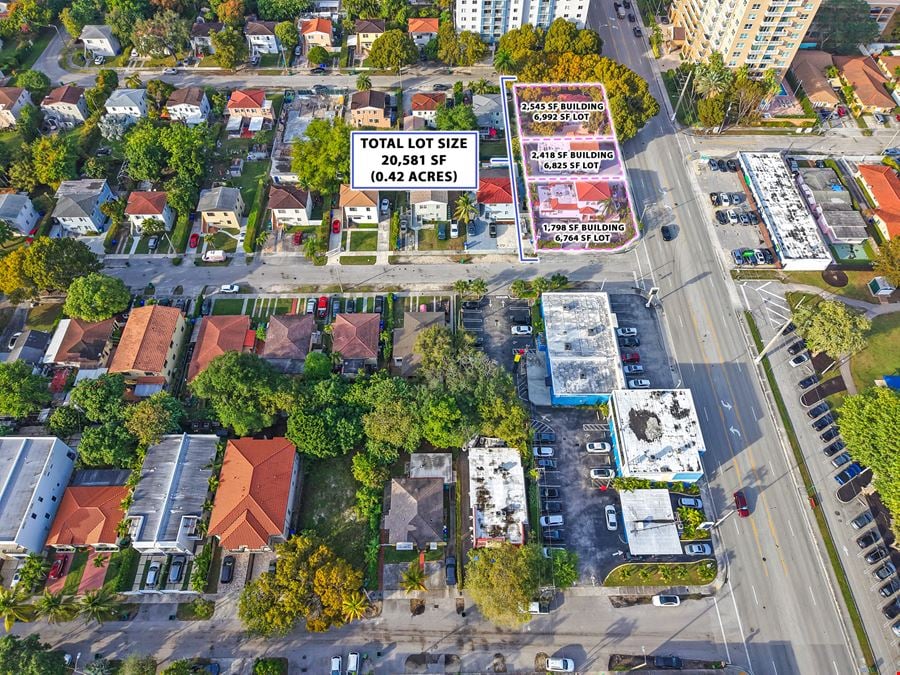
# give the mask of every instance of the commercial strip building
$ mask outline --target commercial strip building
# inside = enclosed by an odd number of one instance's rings
[[[682,555],[682,549],[676,522],[668,489],[639,489],[638,490],[618,492],[622,511],[623,526],[630,554],[636,556]]]
[[[608,295],[602,292],[564,293],[543,293],[541,309],[544,322],[546,342],[538,347],[547,353],[547,361],[550,378],[551,400],[554,405],[592,405],[606,401],[613,390],[624,388],[625,384],[620,362],[620,354],[615,332],[618,324],[616,315],[611,311]]]
[[[817,224],[800,194],[793,178],[780,153],[770,152],[749,153],[743,152],[738,155],[746,181],[759,208],[760,214],[784,270],[824,270],[833,261]]]
[[[519,450],[507,447],[501,439],[477,437],[463,450],[468,452],[469,483],[468,488],[472,540],[475,547],[483,547],[507,542],[518,546],[524,543],[527,520],[526,489],[523,469]]]

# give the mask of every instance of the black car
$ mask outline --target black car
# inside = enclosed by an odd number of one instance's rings
[[[673,228],[667,225],[661,226],[661,233],[664,241],[671,241],[674,237],[674,232]]]
[[[828,445],[823,448],[823,452],[828,458],[843,450],[846,447],[842,439]]]
[[[866,511],[856,518],[850,522],[851,527],[858,530],[874,520],[873,514],[869,511]]]
[[[563,536],[561,530],[553,529],[555,530],[545,530],[542,535],[545,542],[554,543],[558,543],[563,541]]]
[[[538,443],[545,444],[550,444],[555,443],[556,439],[555,433],[551,432],[535,432],[535,438]]]
[[[736,160],[730,159],[726,161],[727,168],[731,171],[736,173],[739,169],[739,166]]]
[[[620,337],[619,340],[621,346],[626,347],[636,347],[640,346],[640,341],[638,337],[634,336],[627,337]]]
[[[176,556],[173,556],[170,563],[168,579],[169,583],[176,583],[180,581],[182,577],[186,563],[186,556],[180,555]]]
[[[445,84],[436,84],[432,87],[434,91],[447,91],[449,88],[449,86]]]
[[[725,160],[719,159],[721,160],[717,160],[719,168],[719,171],[724,172],[728,171],[727,170],[727,164]]]
[[[722,210],[718,210],[715,214],[716,220],[721,224],[727,224],[728,218],[726,212]]]
[[[557,469],[557,465],[556,460],[552,459],[548,459],[538,459],[536,462],[537,467],[542,469],[549,470],[553,470]]]
[[[681,658],[676,656],[657,656],[653,658],[653,667],[662,670],[679,670],[683,668],[683,662]]]
[[[625,9],[630,9],[631,7],[631,5],[630,0],[623,0],[622,5]]]
[[[821,431],[834,422],[834,418],[832,414],[828,413],[830,414],[825,415],[819,419],[813,422],[811,426],[817,431]]]
[[[547,501],[542,504],[541,509],[542,513],[550,514],[559,513],[563,510],[562,509],[561,502],[555,501]]]
[[[816,160],[815,163],[816,168],[820,168],[821,169],[826,168],[826,164],[825,164],[824,160]]]
[[[759,217],[755,211],[749,211],[748,215],[751,224],[756,225],[759,221]],[[763,249],[766,260],[768,264],[772,264],[774,262],[774,258],[771,252],[767,249]]]
[[[884,607],[882,611],[884,616],[888,619],[893,619],[900,614],[900,599],[898,599]]]
[[[811,418],[814,419],[827,412],[830,410],[830,406],[827,401],[823,401],[818,404],[812,408],[807,411],[807,415]]]
[[[465,310],[475,310],[479,309],[479,303],[475,301],[464,301],[462,304],[462,308]]]
[[[374,309],[375,313],[379,313],[379,314],[383,313],[384,307],[384,296],[375,296],[374,305]]]
[[[873,572],[873,576],[878,580],[883,580],[887,578],[896,572],[896,568],[892,562],[887,562]]]
[[[456,585],[456,558],[453,556],[448,556],[445,561],[446,583],[449,586]]]
[[[751,222],[750,221],[749,217],[746,212],[742,212],[738,214],[739,221],[743,224],[747,225]]]
[[[229,583],[232,581],[233,577],[235,562],[234,556],[229,555],[224,557],[220,575],[220,583]]]
[[[558,488],[552,487],[540,487],[540,497],[543,499],[560,499],[560,492]]]
[[[816,384],[819,380],[819,377],[814,374],[808,377],[803,379],[798,384],[801,390],[804,390],[809,388]]]
[[[627,16],[629,22],[634,23],[636,20],[636,18],[634,14],[633,13],[629,13]]]
[[[863,535],[857,538],[856,542],[860,549],[865,549],[879,541],[880,537],[880,533],[875,529],[871,529]]]
[[[713,193],[709,193],[710,201],[712,206],[719,206],[721,203],[719,193],[715,192],[711,192]],[[711,165],[714,164],[714,160],[710,160]]]
[[[793,322],[789,322],[787,326],[782,330],[782,335],[786,335],[796,330],[796,326]]]
[[[806,349],[806,341],[801,339],[793,344],[788,348],[788,353],[793,356],[798,354],[802,351]]]
[[[640,28],[636,26],[634,27],[633,28],[633,33],[635,37],[640,37],[642,36],[642,32]]]
[[[717,160],[713,159],[709,159],[708,161],[708,165],[711,171],[718,171],[718,165]]]
[[[331,312],[332,316],[336,316],[340,311],[341,304],[341,300],[338,296],[334,296],[331,300]]]
[[[890,597],[900,589],[900,578],[895,577],[887,584],[886,584],[879,589],[879,594],[884,598]]]
[[[469,223],[468,221],[466,228],[467,236],[475,236],[476,234],[476,228],[475,223],[474,221],[470,221]]]
[[[820,439],[824,442],[828,442],[833,440],[838,437],[840,433],[837,427],[832,426],[826,431],[820,435]]]
[[[848,464],[852,461],[852,458],[848,452],[843,452],[837,456],[831,461],[832,467],[839,468]]]
[[[888,556],[888,551],[884,546],[879,546],[866,555],[863,559],[869,564],[873,564],[881,560],[882,560]]]
[[[497,228],[495,223],[491,222],[489,225],[489,237],[492,238],[497,238]]]

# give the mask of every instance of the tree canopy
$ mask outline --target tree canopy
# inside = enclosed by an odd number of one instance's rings
[[[309,10],[313,3],[308,0],[257,0],[256,5],[260,18],[269,21],[292,21],[305,12]]]
[[[217,61],[222,68],[229,70],[233,70],[247,59],[248,53],[247,44],[241,31],[226,25],[221,31],[211,33],[211,41],[214,48]]]
[[[181,402],[166,391],[160,391],[126,409],[125,418],[126,429],[137,439],[139,444],[145,447],[158,443],[163,435],[179,431],[181,422],[185,419],[185,412]]]
[[[349,127],[340,117],[331,121],[315,119],[309,124],[305,133],[305,138],[296,140],[293,146],[292,169],[298,176],[299,183],[305,188],[318,193],[326,194],[335,192],[342,181],[349,177],[350,142]]]
[[[900,237],[894,237],[889,241],[881,245],[879,252],[876,256],[874,262],[874,267],[876,274],[885,276],[890,283],[896,287],[900,287]]]
[[[37,412],[53,398],[48,389],[49,379],[40,375],[32,375],[32,367],[24,361],[0,362],[0,415],[8,416],[19,419]]]
[[[476,548],[470,551],[465,570],[466,588],[482,614],[487,620],[497,625],[511,628],[526,622],[532,617],[527,612],[529,604],[537,594],[541,578],[542,558],[539,546],[532,544],[517,546],[508,543],[503,543],[496,547]]]
[[[871,321],[862,314],[850,309],[842,302],[835,300],[825,300],[817,303],[808,302],[793,310],[792,317],[798,332],[806,341],[808,348],[813,354],[824,353],[837,357],[858,352],[866,346],[866,335],[871,328]]]
[[[879,24],[870,16],[870,5],[864,0],[823,0],[815,15],[811,28],[819,37],[819,48],[833,53],[844,54],[858,54],[858,44],[868,44],[876,40],[880,32]]]
[[[24,638],[16,635],[6,635],[0,639],[0,671],[7,673],[15,673],[19,675],[64,675],[67,671],[64,659],[64,653],[59,650],[52,650],[49,644],[41,643],[39,635],[31,634]]]
[[[99,273],[91,273],[84,276],[76,278],[69,287],[64,307],[66,313],[69,317],[78,318],[93,322],[105,320],[123,311],[128,307],[130,300],[130,291],[120,279]]]
[[[72,403],[82,410],[89,420],[96,423],[119,423],[124,416],[123,398],[125,391],[125,380],[121,374],[112,374],[106,373],[94,379],[88,379],[80,381],[72,390],[70,396]]]
[[[75,279],[83,275],[98,271],[101,266],[97,256],[82,242],[73,238],[57,238],[41,237],[33,241],[31,246],[17,249],[0,259],[0,290],[15,299],[34,297],[42,292],[61,291],[67,290]]]
[[[136,441],[127,429],[117,422],[107,422],[102,424],[85,428],[82,433],[81,440],[78,447],[80,461],[83,465],[91,467],[103,467],[132,468],[138,458]]]
[[[437,109],[435,119],[435,125],[438,130],[474,130],[478,128],[478,122],[471,106],[461,104],[451,107],[441,104]]]
[[[414,63],[418,60],[419,54],[418,50],[409,33],[396,29],[386,31],[375,39],[371,47],[367,61],[373,67],[383,69],[392,69]]]

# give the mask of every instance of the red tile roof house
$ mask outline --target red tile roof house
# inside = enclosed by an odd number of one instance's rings
[[[437,18],[423,18],[416,17],[408,19],[408,33],[418,47],[422,48],[437,36],[439,21]]]
[[[887,239],[892,239],[900,236],[900,179],[891,167],[879,164],[878,165],[858,164],[859,177],[872,199],[876,207],[873,213],[875,223]]]
[[[178,366],[178,356],[184,339],[187,323],[180,309],[158,305],[147,305],[132,310],[110,364],[109,373],[122,373],[134,396],[139,398],[152,395],[172,383],[172,378]]]
[[[479,182],[479,187],[476,197],[476,202],[482,206],[483,217],[488,220],[497,221],[515,221],[515,211],[511,183],[509,175],[492,177],[482,177]]]
[[[264,439],[242,438],[228,441],[208,529],[209,535],[217,537],[222,548],[232,551],[271,551],[276,543],[282,542],[288,537],[293,511],[294,496],[299,478],[299,456],[294,445],[285,438]]]
[[[167,193],[163,191],[136,191],[129,194],[125,214],[128,218],[132,234],[139,236],[142,232],[143,224],[149,220],[156,220],[162,222],[166,232],[171,231],[174,224],[175,214],[173,210],[167,203]]]
[[[305,359],[310,350],[313,333],[316,329],[315,320],[311,314],[301,315],[294,314],[288,315],[273,315],[268,320],[265,342],[259,350],[259,355],[283,372],[293,374],[302,373],[305,363]]]
[[[312,207],[312,200],[311,195],[308,191],[292,186],[281,185],[272,187],[269,193],[267,208],[271,211],[273,227],[279,229],[284,227],[309,226]]]
[[[245,117],[249,118],[258,117],[273,119],[274,113],[271,101],[266,98],[265,91],[261,89],[249,89],[243,90],[239,89],[232,92],[224,112],[227,117]]]
[[[120,505],[129,492],[127,485],[120,486],[71,486],[66,488],[47,538],[46,545],[59,550],[73,550],[79,547],[91,547],[97,550],[118,550],[117,525],[126,516]]]
[[[229,351],[242,352],[252,352],[256,342],[255,332],[250,329],[250,317],[246,315],[221,315],[203,317],[195,347],[188,369],[187,382],[191,381],[208,366],[213,359]]]
[[[320,46],[327,50],[332,49],[333,35],[333,28],[332,23],[329,19],[323,18],[313,18],[302,22],[300,31],[304,53],[308,53],[311,48],[315,46]]]
[[[112,334],[117,325],[115,319],[92,323],[78,319],[61,319],[56,329],[42,361],[46,364],[91,369],[104,368],[108,362],[112,347]]]
[[[832,59],[840,71],[842,80],[852,87],[855,100],[863,112],[890,112],[897,104],[884,87],[887,80],[877,65],[873,63],[871,57],[865,56],[836,56]]]
[[[436,113],[439,107],[446,102],[446,94],[438,92],[426,92],[424,93],[416,93],[412,96],[411,103],[411,111],[413,116],[423,118],[432,129],[435,125]]]
[[[379,347],[380,323],[381,315],[376,313],[345,314],[341,313],[337,315],[333,323],[332,336],[332,352],[340,354],[343,362],[343,371],[345,375],[354,375],[367,366],[373,367],[377,366]]]

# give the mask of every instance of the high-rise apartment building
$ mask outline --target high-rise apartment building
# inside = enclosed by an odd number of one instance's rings
[[[575,23],[578,28],[584,28],[590,2],[595,0],[456,0],[455,19],[457,30],[478,33],[487,43],[494,43],[505,33],[526,24],[530,24],[546,28],[557,18],[563,18]]]
[[[713,52],[721,52],[726,65],[733,68],[747,65],[756,76],[773,67],[782,75],[788,68],[822,0],[675,0],[671,12],[673,25],[684,28],[684,42],[681,48],[685,58],[699,62],[705,61]]]

